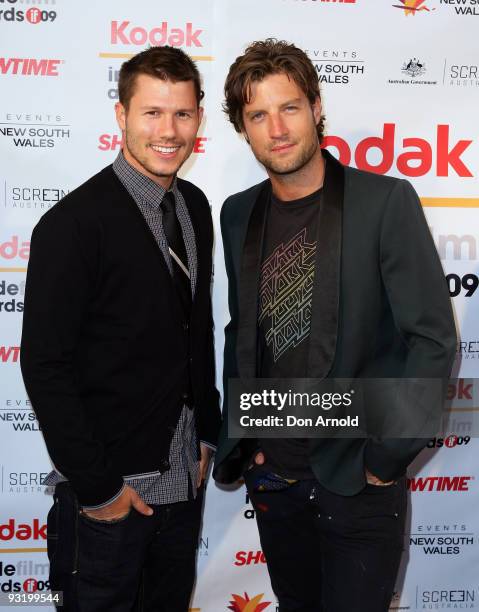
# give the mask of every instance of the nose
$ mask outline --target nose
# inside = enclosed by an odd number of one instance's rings
[[[173,114],[164,112],[159,119],[156,126],[156,136],[160,138],[165,140],[174,139],[176,135],[176,131],[175,118]]]
[[[270,115],[269,120],[269,134],[272,139],[279,139],[283,138],[287,135],[288,131],[287,127],[280,114],[274,114]]]

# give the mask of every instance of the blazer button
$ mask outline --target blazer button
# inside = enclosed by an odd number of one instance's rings
[[[160,461],[160,468],[159,466],[160,472],[164,472],[170,469],[170,464],[167,459]]]

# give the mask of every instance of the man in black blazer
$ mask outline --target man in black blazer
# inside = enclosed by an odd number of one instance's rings
[[[202,117],[200,77],[195,64],[183,51],[169,47],[154,47],[122,64],[116,117],[124,136],[123,148],[115,162],[81,185],[45,214],[33,231],[26,289],[21,355],[24,381],[55,468],[44,483],[57,486],[47,523],[51,590],[63,591],[63,609],[93,612],[139,610],[187,611],[195,575],[195,561],[201,517],[203,486],[211,449],[215,446],[220,423],[218,395],[215,385],[212,315],[210,293],[213,235],[209,203],[200,189],[176,176],[178,170],[191,153]]]
[[[270,39],[252,44],[231,66],[225,85],[225,109],[236,130],[244,135],[258,161],[266,168],[269,179],[227,199],[220,215],[228,280],[230,321],[225,330],[224,376],[225,410],[228,406],[228,380],[236,378],[448,378],[456,349],[455,328],[445,278],[416,193],[407,181],[346,168],[320,147],[324,124],[317,75],[308,55],[293,45]],[[402,550],[406,507],[405,468],[427,442],[423,439],[229,439],[225,417],[213,471],[217,482],[230,483],[243,476],[256,513],[261,542],[281,612],[385,612],[389,606]],[[394,404],[382,408],[394,411]]]

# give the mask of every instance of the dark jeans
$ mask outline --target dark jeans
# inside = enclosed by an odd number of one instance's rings
[[[55,490],[53,506],[49,512],[47,522],[48,554],[50,562],[50,582],[52,590],[63,591],[64,603],[62,610],[66,612],[187,612],[195,577],[196,557],[201,519],[203,488],[199,490],[196,500],[165,505],[153,505],[154,515],[147,517],[132,509],[126,517],[113,521],[96,520],[81,514],[76,496],[68,483],[60,483]]]
[[[255,509],[261,542],[274,592],[279,599],[279,612],[387,612],[391,598],[402,552],[407,500],[405,479],[401,478],[396,484],[385,487],[368,485],[357,496],[345,497],[329,492],[315,480],[301,481],[282,491],[262,492],[253,491],[260,468],[255,467],[244,475],[251,501]]]

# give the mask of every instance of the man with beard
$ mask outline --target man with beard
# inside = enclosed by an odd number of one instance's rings
[[[237,131],[243,134],[270,179],[228,198],[222,209],[221,222],[229,289],[230,321],[225,330],[224,385],[226,397],[230,378],[448,378],[454,357],[456,338],[450,300],[441,266],[416,193],[407,181],[346,168],[321,147],[324,122],[316,70],[306,54],[292,44],[270,39],[254,43],[231,65],[225,86],[225,111]],[[228,439],[225,417],[213,473],[218,482],[230,483],[243,476],[255,511],[262,545],[280,612],[387,612],[402,551],[406,508],[405,468],[428,441],[423,439]],[[394,412],[394,404],[380,407]],[[440,400],[433,410],[441,412]]]
[[[214,356],[210,291],[213,235],[209,204],[204,194],[194,185],[177,177],[177,172],[191,154],[202,117],[200,77],[194,62],[180,49],[154,47],[135,56],[121,66],[116,117],[123,134],[123,148],[114,162],[71,193],[44,215],[33,231],[26,289],[21,355],[22,374],[55,468],[43,484],[55,485],[54,503],[47,520],[51,590],[63,591],[63,609],[97,611],[157,610],[187,612],[193,586],[205,473],[219,430],[220,414],[214,379]]]

